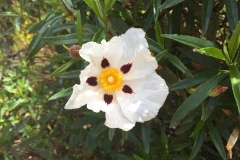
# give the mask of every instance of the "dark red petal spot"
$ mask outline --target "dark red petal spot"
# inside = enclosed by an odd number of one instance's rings
[[[124,85],[122,89],[123,92],[126,93],[130,94],[134,93],[132,89],[132,88],[127,85]]]
[[[101,67],[104,68],[111,66],[110,65],[107,59],[105,58],[104,57],[101,63]]]
[[[129,72],[132,66],[132,63],[129,63],[124,65],[119,69],[121,70],[123,74],[125,74]]]
[[[96,86],[97,84],[97,78],[95,77],[90,77],[86,80],[86,84],[87,83],[91,86]]]
[[[104,95],[104,100],[107,105],[108,105],[112,102],[113,98],[113,95],[105,94]]]

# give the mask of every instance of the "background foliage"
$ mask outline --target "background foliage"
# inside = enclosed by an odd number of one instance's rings
[[[89,0],[33,0],[5,1],[0,0],[2,5],[0,9],[0,40],[1,44],[0,83],[0,159],[9,160],[33,159],[37,160],[48,159],[121,159],[127,160],[194,159],[230,159],[225,147],[232,130],[239,127],[240,95],[239,46],[239,36],[240,32],[239,15],[240,1],[231,0]],[[83,107],[77,110],[64,110],[64,106],[72,91],[71,87],[79,82],[79,71],[85,68],[86,62],[81,59],[72,59],[67,51],[73,45],[81,45],[89,41],[94,41],[100,43],[102,39],[109,39],[113,36],[123,34],[130,27],[144,28],[150,49],[163,69],[156,72],[166,80],[171,92],[156,118],[143,124],[139,123],[129,132],[125,132],[118,129],[109,129],[103,125],[105,117],[103,113],[95,113]],[[227,92],[212,96],[213,89],[217,84],[228,87]],[[238,141],[232,150],[234,159],[240,158]]]

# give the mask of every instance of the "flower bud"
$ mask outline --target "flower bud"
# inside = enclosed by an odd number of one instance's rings
[[[218,85],[216,85],[209,94],[210,97],[215,97],[219,95],[221,93],[225,92],[228,88],[229,87],[225,87]]]
[[[73,45],[72,47],[71,45],[69,52],[70,56],[74,59],[76,59],[80,58],[79,51],[81,48],[81,47],[77,45]]]
[[[211,91],[208,96],[212,97],[216,97],[217,96],[221,93],[225,92],[228,88],[229,87],[225,87],[218,85],[216,85]],[[190,88],[186,90],[191,94],[196,91],[197,88],[198,90],[198,87],[194,88]]]
[[[163,69],[161,65],[158,65],[157,69],[155,70],[162,70]]]

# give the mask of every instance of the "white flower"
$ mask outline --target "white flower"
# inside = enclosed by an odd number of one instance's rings
[[[73,86],[73,92],[65,107],[67,109],[75,109],[87,104],[87,108],[92,110],[95,112],[103,111],[106,115],[106,120],[105,125],[111,128],[119,128],[126,131],[130,130],[134,126],[136,122],[142,122],[147,121],[153,118],[157,115],[160,108],[163,104],[168,94],[168,88],[164,80],[154,72],[158,65],[156,60],[151,54],[148,48],[148,44],[145,38],[145,34],[143,30],[134,28],[131,28],[124,34],[118,37],[113,37],[108,43],[103,39],[100,45],[94,42],[89,42],[83,45],[79,52],[80,52],[80,56],[90,63],[82,72],[81,70],[80,78],[81,84]]]

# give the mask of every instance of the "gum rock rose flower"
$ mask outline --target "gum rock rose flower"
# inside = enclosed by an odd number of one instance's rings
[[[104,111],[106,119],[105,125],[111,128],[119,128],[125,131],[127,131],[133,128],[136,122],[142,122],[147,121],[153,118],[157,115],[160,108],[163,104],[168,94],[168,88],[164,80],[160,76],[156,74],[155,70],[158,66],[156,59],[152,57],[148,48],[148,44],[145,38],[145,33],[142,29],[130,28],[124,35],[113,37],[110,41],[102,40],[100,44],[93,42],[89,42],[83,45],[79,52],[81,57],[90,63],[85,69],[81,71],[80,77],[81,85],[76,84],[73,88],[73,92],[64,109],[75,109],[87,104],[87,108],[95,112]]]

